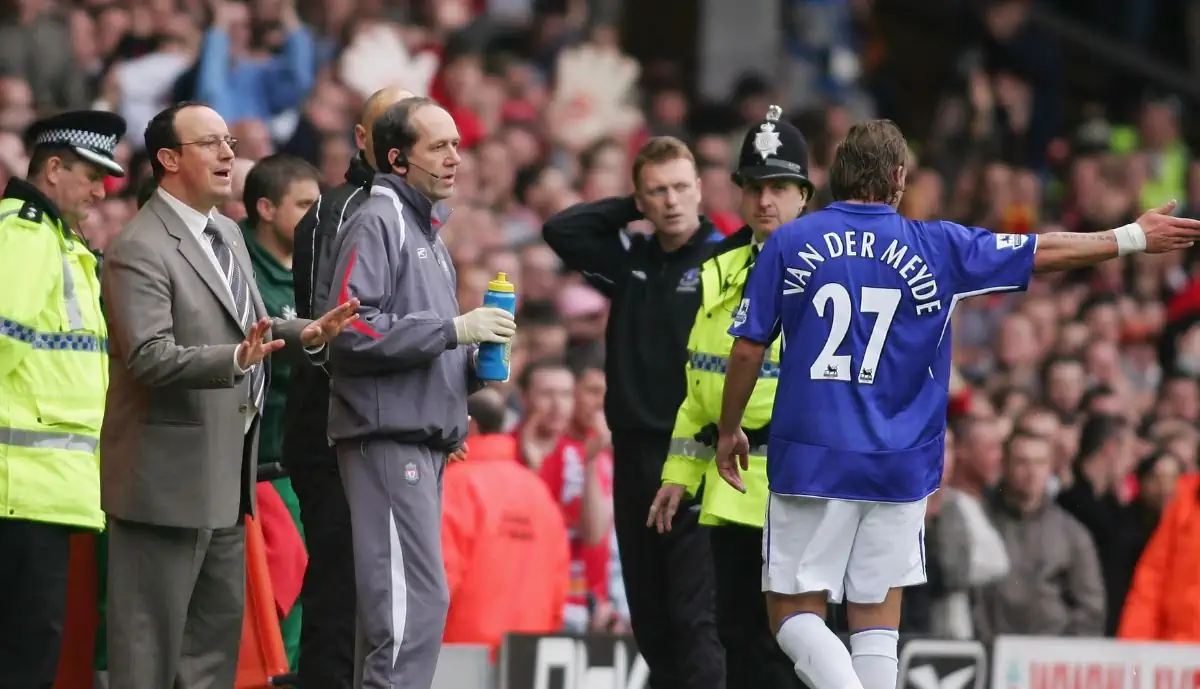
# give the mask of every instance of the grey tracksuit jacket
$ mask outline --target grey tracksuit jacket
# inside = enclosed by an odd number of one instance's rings
[[[473,347],[459,347],[452,319],[459,315],[456,273],[446,247],[437,234],[438,220],[433,217],[433,204],[396,174],[377,174],[366,202],[346,222],[334,246],[335,283],[330,290],[326,309],[352,298],[360,299],[359,319],[333,341],[330,354],[331,390],[328,435],[332,442],[384,438],[403,443],[426,445],[445,453],[461,446],[468,430],[466,397],[482,385],[474,375]]]

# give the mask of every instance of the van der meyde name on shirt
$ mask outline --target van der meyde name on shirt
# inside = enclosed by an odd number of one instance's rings
[[[880,261],[891,266],[907,284],[916,306],[916,315],[927,315],[941,310],[942,306],[936,281],[925,260],[895,238],[879,253],[876,247],[876,236],[873,232],[848,230],[843,232],[830,232],[823,235],[825,249],[823,253],[808,242],[797,255],[807,267],[786,267],[788,277],[784,278],[784,296],[803,294],[814,271],[826,260],[841,258],[861,258]]]

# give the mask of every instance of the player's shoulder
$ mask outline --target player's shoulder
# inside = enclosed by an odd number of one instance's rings
[[[949,245],[966,246],[989,246],[994,242],[996,251],[1010,249],[1019,249],[1029,242],[1032,235],[997,232],[984,228],[966,225],[951,221],[941,221],[928,222],[928,230],[926,234]],[[1037,236],[1032,236],[1035,241]]]

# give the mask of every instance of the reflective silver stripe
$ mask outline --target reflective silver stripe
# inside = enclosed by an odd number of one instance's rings
[[[675,455],[687,457],[705,461],[714,459],[715,453],[715,448],[691,438],[672,438],[669,445],[669,455],[675,456]]]
[[[697,352],[690,352],[689,362],[692,370],[708,372],[725,375],[728,365],[728,358],[724,356]],[[764,361],[759,372],[759,378],[778,378],[780,370],[779,362]]]
[[[76,294],[75,287],[66,253],[62,255],[63,279],[63,291],[65,304],[68,316],[68,326],[71,331],[83,330],[85,326]]]
[[[33,431],[9,428],[0,428],[0,445],[41,449],[58,449],[72,451],[94,453],[98,449],[99,437],[72,433],[45,431]]]
[[[715,459],[715,448],[694,439],[684,438],[672,438],[669,445],[669,456],[680,456],[707,461]],[[750,456],[767,456],[767,445],[760,445],[750,448]]]

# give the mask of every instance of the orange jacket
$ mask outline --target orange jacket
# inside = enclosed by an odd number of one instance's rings
[[[1118,637],[1124,639],[1200,643],[1200,475],[1190,475],[1180,479],[1174,496],[1136,566],[1132,586],[1127,596],[1118,631]]]
[[[569,539],[560,508],[539,476],[517,460],[516,441],[509,435],[470,437],[468,460],[448,465],[444,477],[442,542],[451,602],[443,642],[486,644],[497,650],[506,632],[551,633],[561,630],[569,579],[570,560]]]

